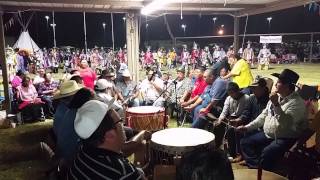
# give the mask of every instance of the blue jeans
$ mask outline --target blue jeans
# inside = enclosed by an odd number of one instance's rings
[[[263,169],[271,171],[277,161],[277,160],[281,159],[286,151],[290,149],[290,148],[296,141],[296,139],[282,138],[278,138],[277,140],[269,138],[265,136],[264,132],[259,132],[242,138],[240,144],[242,152],[243,157],[250,168],[258,168],[259,164]]]
[[[192,126],[196,123],[199,117],[199,111],[204,107],[206,107],[202,105],[202,104],[197,106],[196,107],[192,112],[193,121]]]
[[[193,121],[192,127],[194,128],[205,129],[208,124],[208,120],[206,116],[207,115],[199,115],[198,113],[198,116],[193,116],[196,118],[198,118]],[[211,107],[210,114],[211,112],[214,116],[219,117],[221,113],[217,108],[218,107]]]
[[[206,125],[208,124],[208,120],[207,120],[206,116],[200,115],[202,116],[200,116],[195,120],[194,120],[192,124],[192,128],[205,129]]]

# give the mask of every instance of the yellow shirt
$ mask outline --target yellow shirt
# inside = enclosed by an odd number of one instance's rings
[[[249,64],[243,59],[241,59],[237,61],[231,71],[231,74],[233,74],[236,76],[233,76],[233,82],[237,83],[240,89],[241,88],[245,88],[252,84],[253,80],[253,77],[250,68]]]

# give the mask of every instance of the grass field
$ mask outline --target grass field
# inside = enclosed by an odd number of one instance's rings
[[[45,139],[47,131],[52,125],[52,121],[50,120],[44,123],[39,123],[27,124],[11,129],[0,129],[0,179],[7,180],[42,179],[46,179],[43,174],[48,167],[48,164],[40,157],[40,151],[39,142]],[[297,72],[300,76],[300,83],[311,85],[320,85],[320,64],[295,64],[293,65],[272,65],[272,69],[265,71],[259,71],[255,69],[252,70],[254,76],[259,75],[270,77],[270,74],[274,72],[281,72],[285,68],[291,69]],[[176,127],[176,120],[171,120],[168,127]],[[61,78],[61,74],[55,74],[54,77],[58,79]],[[144,72],[141,71],[140,78],[144,77]],[[175,76],[173,69],[172,71],[173,76]],[[235,169],[240,167],[234,166]]]
[[[299,74],[300,76],[299,83],[303,84],[314,85],[320,85],[320,64],[315,64],[311,63],[313,64],[291,64],[271,65],[271,69],[266,71],[260,71],[256,69],[252,69],[252,72],[254,76],[258,75],[262,75],[264,76],[273,78],[274,80],[277,79],[273,77],[269,74],[274,73],[280,73],[283,69],[287,68],[293,70]]]

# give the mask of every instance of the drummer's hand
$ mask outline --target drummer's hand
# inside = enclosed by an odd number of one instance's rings
[[[209,113],[209,112],[207,108],[201,108],[199,112],[200,114],[205,115]]]
[[[152,133],[149,131],[145,131],[144,135],[144,139],[147,141],[150,141],[151,139]]]
[[[188,106],[183,108],[187,111],[192,111],[193,109],[193,107],[192,106]]]
[[[219,119],[215,121],[214,120],[213,124],[215,127],[220,125],[222,121],[223,120]]]
[[[273,105],[278,106],[279,104],[279,100],[278,102],[279,97],[277,93],[276,92],[272,92],[270,96],[270,101],[271,101]]]
[[[249,129],[245,126],[241,125],[242,126],[238,126],[236,129],[237,131],[242,132],[247,132],[248,130]]]
[[[243,122],[240,118],[238,118],[230,120],[230,122],[232,126],[236,126],[236,127],[241,125]]]
[[[179,105],[181,105],[181,107],[186,107],[188,105],[187,102],[183,102]]]
[[[143,130],[141,131],[132,138],[131,141],[138,143],[142,143],[142,142],[145,138],[145,136],[146,130]]]
[[[154,86],[155,85],[154,81],[149,81],[150,84]]]

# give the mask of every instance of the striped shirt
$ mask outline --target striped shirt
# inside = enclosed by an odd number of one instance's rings
[[[68,179],[92,179],[96,180],[100,179],[111,180],[139,180],[144,178],[137,169],[125,158],[121,154],[104,149],[98,148],[94,148],[86,146],[81,147],[79,152],[76,156],[74,161],[68,173]]]

